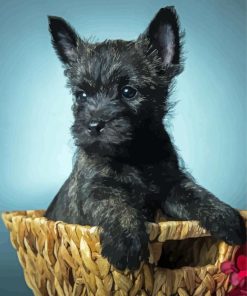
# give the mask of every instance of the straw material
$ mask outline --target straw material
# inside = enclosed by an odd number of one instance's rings
[[[60,221],[52,222],[43,217],[44,211],[24,211],[3,213],[2,217],[6,226],[10,232],[10,238],[23,268],[26,282],[35,295],[64,296],[71,295],[75,296],[88,295],[96,295],[100,296],[109,295],[123,296],[128,295],[136,295],[169,296],[173,295],[186,296],[190,295],[197,296],[208,295],[224,296],[231,287],[227,276],[219,271],[220,263],[227,260],[231,260],[239,247],[230,246],[223,242],[213,240],[205,230],[200,227],[196,221],[165,221],[157,223],[147,223],[147,229],[150,240],[149,246],[150,254],[149,263],[142,263],[140,269],[133,272],[127,271],[121,272],[110,265],[106,259],[101,256],[101,247],[99,241],[99,228],[93,227],[67,224]],[[247,220],[247,212],[241,212],[242,216]]]

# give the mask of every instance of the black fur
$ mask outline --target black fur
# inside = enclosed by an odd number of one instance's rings
[[[92,43],[81,39],[63,19],[56,17],[49,17],[49,24],[54,47],[65,68],[65,74],[74,96],[73,111],[75,120],[71,130],[75,143],[78,147],[72,172],[46,211],[46,217],[53,220],[62,220],[69,223],[96,225],[102,226],[101,236],[102,253],[113,265],[120,269],[136,269],[142,260],[148,259],[148,238],[145,227],[145,221],[154,221],[154,215],[158,209],[162,209],[165,214],[176,219],[199,220],[202,226],[211,231],[212,235],[231,244],[240,244],[246,242],[246,235],[244,223],[238,212],[198,185],[194,181],[179,164],[177,153],[168,133],[164,128],[162,121],[169,111],[168,97],[173,77],[182,71],[181,51],[182,47],[182,37],[176,12],[173,7],[167,7],[160,10],[144,33],[136,41],[107,40],[101,43]],[[129,98],[124,96],[123,91],[128,92]]]

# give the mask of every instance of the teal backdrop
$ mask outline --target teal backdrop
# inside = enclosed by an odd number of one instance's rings
[[[157,0],[99,0],[0,0],[0,157],[0,211],[46,208],[70,172],[74,148],[69,131],[72,122],[71,105],[71,95],[66,87],[62,68],[52,48],[47,27],[47,15],[55,15],[65,17],[84,37],[96,36],[100,41],[109,38],[135,39],[144,30],[156,12],[162,7],[168,5],[175,5],[181,20],[181,27],[186,30],[186,40],[184,49],[186,60],[185,71],[179,77],[171,99],[178,102],[169,128],[180,154],[189,170],[200,184],[207,188],[224,201],[237,208],[247,208],[247,144],[246,53],[247,29],[246,18],[246,0],[179,0],[175,1]],[[25,284],[22,272],[15,252],[12,248],[7,231],[0,221],[0,295],[28,296],[32,294]]]

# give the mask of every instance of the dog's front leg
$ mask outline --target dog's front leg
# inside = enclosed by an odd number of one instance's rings
[[[144,218],[139,210],[133,207],[126,201],[127,198],[126,193],[117,188],[101,187],[91,192],[90,196],[83,205],[83,211],[91,225],[101,226],[100,238],[102,247],[102,255],[108,259],[110,263],[120,270],[124,270],[125,268],[136,269],[139,267],[141,261],[147,259],[148,251],[148,236],[146,231]]]
[[[239,213],[239,212],[221,201],[205,189],[198,185],[189,178],[185,178],[173,187],[167,197],[162,203],[162,210],[169,215],[175,218],[190,220],[198,220],[203,227],[210,231],[212,235],[230,244],[241,244],[246,242],[246,231],[244,222]]]

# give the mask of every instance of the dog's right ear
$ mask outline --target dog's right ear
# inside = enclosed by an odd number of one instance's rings
[[[76,32],[75,31],[63,18],[54,16],[48,16],[49,24],[49,29],[52,36],[52,43],[60,59],[63,63],[68,64],[76,60],[78,53],[78,47],[80,39]]]

